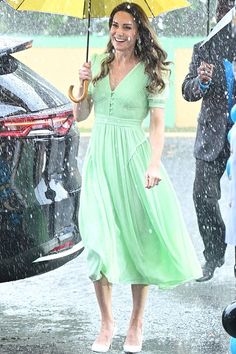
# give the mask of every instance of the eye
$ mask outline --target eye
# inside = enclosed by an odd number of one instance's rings
[[[124,25],[124,29],[131,30],[132,28],[132,26],[128,25]]]

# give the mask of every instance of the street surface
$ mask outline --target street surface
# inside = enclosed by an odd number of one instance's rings
[[[10,353],[54,354],[84,354],[91,353],[90,348],[99,328],[99,314],[95,299],[93,287],[87,275],[85,255],[84,251],[80,256],[59,269],[46,274],[31,278],[14,282],[0,284],[0,313],[1,317],[0,332],[0,354]],[[235,280],[233,272],[234,258],[234,247],[227,247],[226,262],[222,268],[216,270],[215,276],[211,281],[204,283],[192,282],[167,291],[160,291],[156,286],[151,286],[146,311],[144,334],[143,354],[229,354],[229,337],[222,327],[221,322],[222,311],[235,297]],[[194,137],[167,137],[164,151],[163,162],[170,176],[180,201],[188,229],[201,262],[203,262],[202,251],[202,244],[198,232],[194,208],[192,200],[192,186],[194,174],[194,161],[192,154]],[[114,285],[114,313],[119,331],[114,339],[111,354],[121,353],[129,318],[131,306],[130,286]],[[229,182],[224,176],[221,204],[225,220],[227,217]],[[88,139],[81,136],[80,167],[82,167],[82,162]]]

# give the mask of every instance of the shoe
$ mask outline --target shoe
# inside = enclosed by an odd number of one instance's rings
[[[141,352],[142,348],[142,343],[139,345],[125,345],[124,343],[123,349],[125,353],[137,353]]]
[[[204,282],[209,280],[213,278],[215,270],[217,267],[221,267],[224,263],[225,262],[224,258],[219,259],[221,260],[215,261],[206,261],[203,267],[202,268],[203,276],[200,278],[196,279],[197,282]]]
[[[107,344],[99,344],[93,343],[91,350],[94,352],[100,353],[104,353],[108,352],[111,346],[111,343]]]
[[[125,344],[123,345],[123,349],[125,353],[137,353],[141,352],[142,348],[142,337],[141,339],[141,344],[139,345],[129,345]]]
[[[112,341],[115,335],[116,335],[117,329],[116,325],[115,324],[113,331],[112,337],[111,338],[110,343],[106,344],[96,344],[98,343],[94,342],[91,348],[92,351],[99,353],[104,353],[108,352],[111,347],[112,343]]]

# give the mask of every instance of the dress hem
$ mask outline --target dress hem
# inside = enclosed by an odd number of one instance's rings
[[[203,275],[200,273],[195,277],[191,277],[183,280],[174,282],[175,281],[165,284],[167,285],[162,285],[159,283],[155,281],[151,281],[135,280],[111,280],[107,275],[103,273],[102,276],[99,277],[89,277],[92,282],[93,280],[93,282],[101,280],[103,275],[106,278],[110,284],[121,284],[126,285],[130,284],[139,285],[151,285],[158,286],[158,288],[162,290],[174,288],[180,285],[182,285],[192,281],[197,281],[195,280],[199,278]]]

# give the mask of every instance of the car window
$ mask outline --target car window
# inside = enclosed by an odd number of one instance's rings
[[[13,106],[20,107],[27,112],[34,112],[40,110],[57,107],[69,102],[69,100],[53,86],[31,69],[11,56],[4,57],[0,58],[0,103],[4,103]]]
[[[0,117],[4,117],[6,116],[18,114],[22,114],[26,113],[26,110],[21,107],[12,105],[4,104],[0,103]]]

